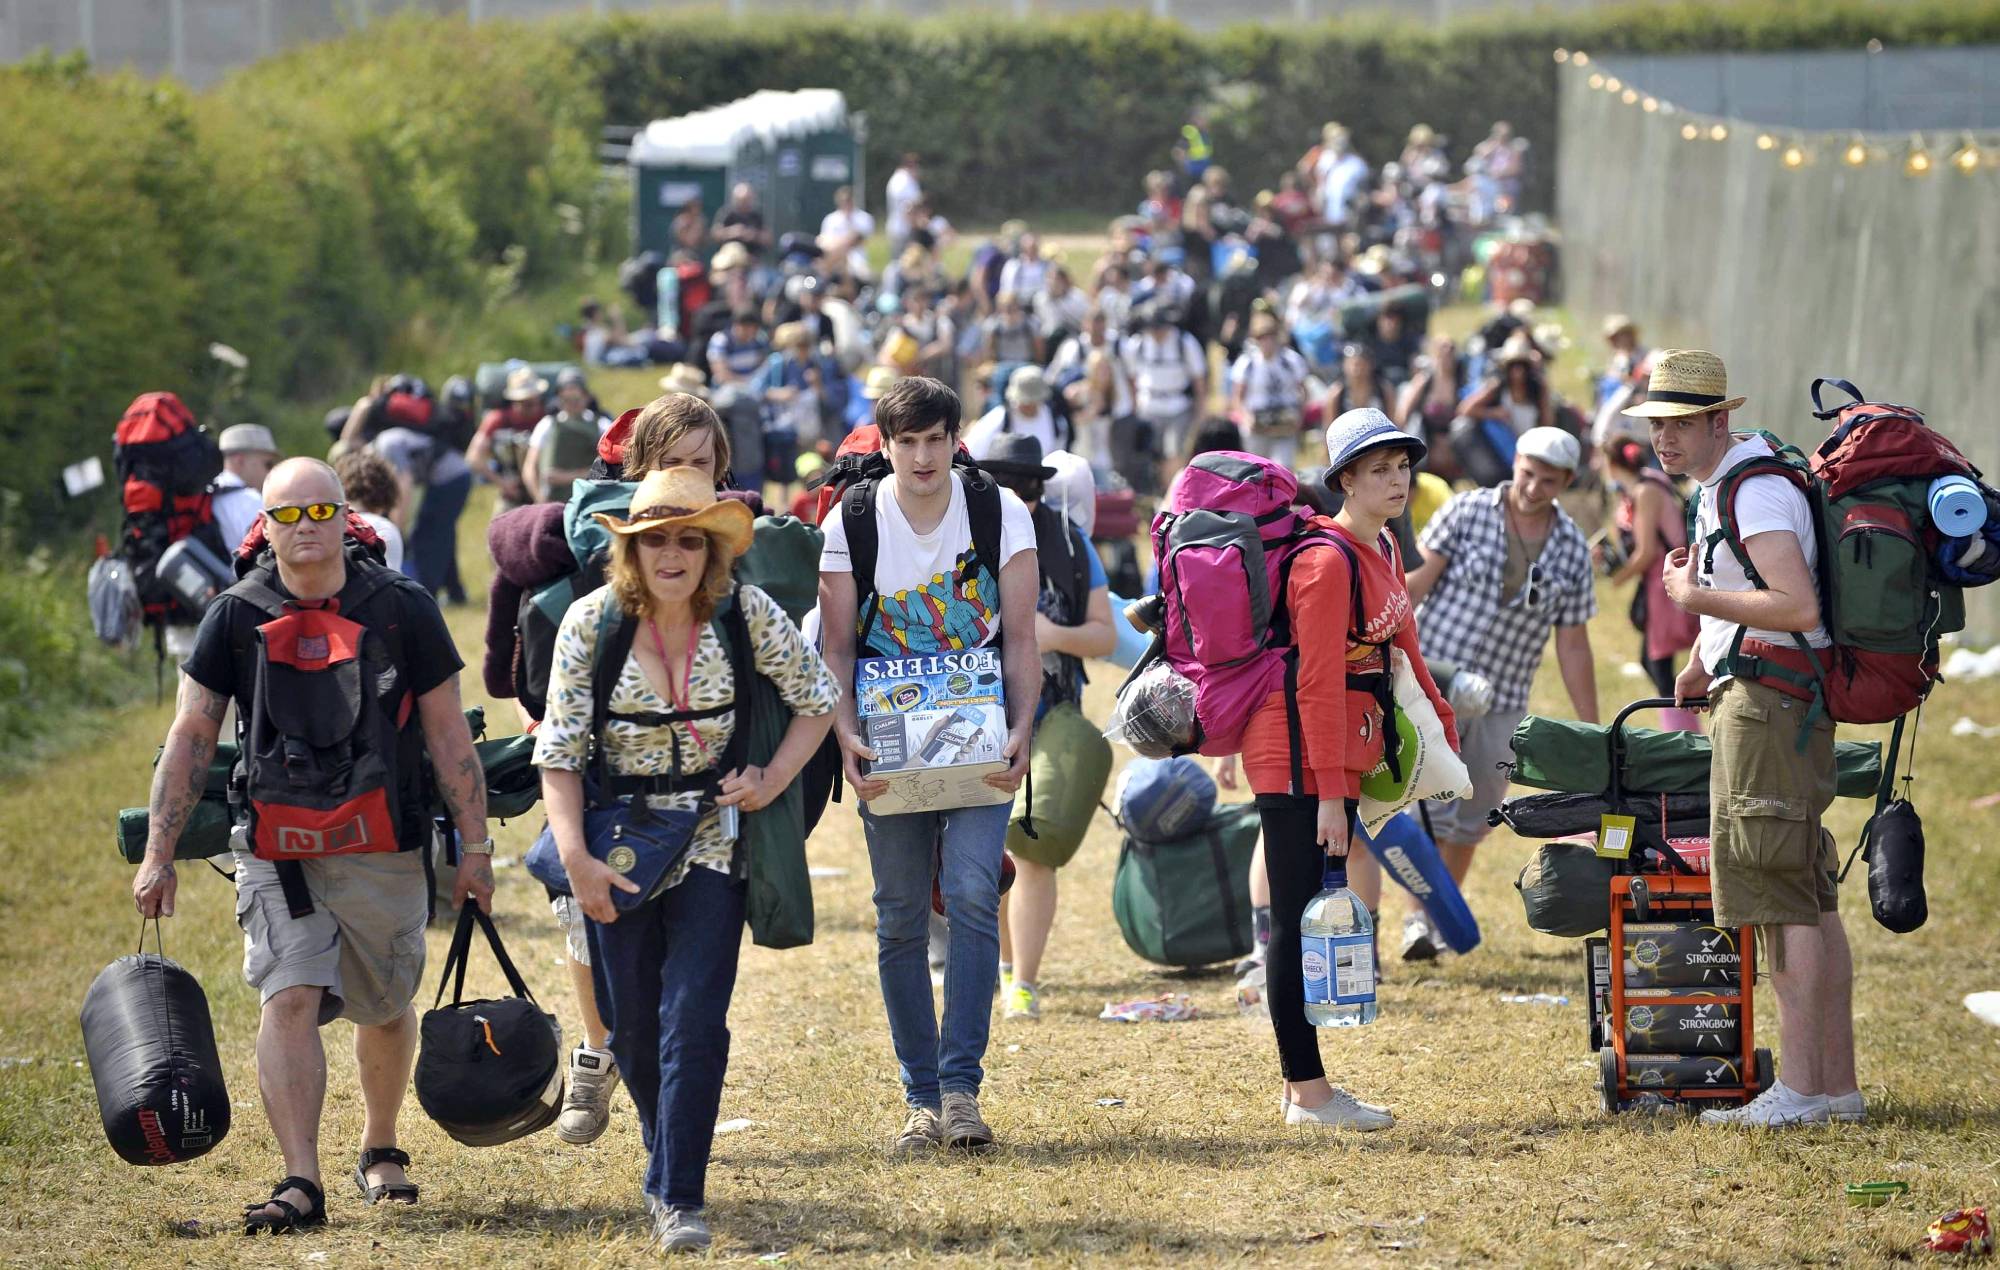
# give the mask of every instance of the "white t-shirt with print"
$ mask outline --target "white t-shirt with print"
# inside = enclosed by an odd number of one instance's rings
[[[915,533],[895,496],[896,477],[885,477],[875,499],[878,545],[874,585],[877,611],[866,615],[867,635],[857,642],[856,656],[938,653],[978,647],[991,643],[1000,628],[999,579],[973,563],[974,549],[963,478],[954,473],[950,505],[937,526],[927,534]],[[1020,552],[1035,550],[1034,527],[1024,502],[1003,488],[1000,560],[1002,568]],[[853,572],[842,510],[837,504],[823,524],[822,572]],[[969,565],[973,575],[967,584],[956,581]]]
[[[913,172],[905,168],[898,168],[892,174],[885,189],[886,217],[886,231],[892,239],[906,238],[910,232],[908,214],[910,207],[922,197],[921,185]]]
[[[1748,478],[1736,490],[1734,506],[1740,534],[1745,542],[1759,533],[1780,532],[1792,534],[1802,551],[1809,576],[1817,576],[1817,543],[1806,495],[1783,477],[1768,475]],[[1702,482],[1696,522],[1696,545],[1699,586],[1739,593],[1754,590],[1735,551],[1725,542],[1715,547],[1711,572],[1709,552],[1703,543],[1720,525],[1718,489],[1725,474],[1748,459],[1774,453],[1760,437],[1750,437],[1734,443],[1709,479]],[[1703,665],[1713,671],[1728,654],[1738,625],[1716,616],[1701,615],[1698,649]],[[1750,628],[1745,637],[1765,640],[1789,648],[1796,647],[1792,633]],[[1822,624],[1806,634],[1813,647],[1826,647],[1832,642]]]

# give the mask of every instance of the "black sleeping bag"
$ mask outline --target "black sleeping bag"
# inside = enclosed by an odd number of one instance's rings
[[[1710,832],[1710,799],[1706,792],[1659,795],[1628,795],[1616,809],[1603,794],[1554,792],[1510,798],[1488,816],[1492,825],[1506,825],[1523,839],[1553,839],[1598,831],[1603,815],[1614,812],[1635,816],[1641,825],[1659,828],[1664,798],[1667,837],[1705,837]]]
[[[137,1165],[170,1164],[199,1158],[223,1140],[229,1128],[231,1110],[205,994],[194,976],[162,955],[141,953],[120,957],[101,972],[87,992],[81,1010],[82,1033],[105,1132],[112,1147],[126,1162]]]

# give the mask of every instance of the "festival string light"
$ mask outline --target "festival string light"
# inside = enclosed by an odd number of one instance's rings
[[[1760,130],[1753,135],[1756,150],[1773,156],[1784,170],[1797,171],[1813,165],[1820,157],[1837,158],[1846,166],[1859,169],[1879,163],[1899,163],[1906,177],[1925,178],[1946,167],[1966,177],[1984,170],[2000,169],[2000,136],[1981,139],[1969,131],[1960,133],[1957,146],[1932,146],[1921,133],[1910,133],[1906,141],[1856,132],[1841,134],[1790,134]],[[1677,130],[1684,142],[1726,142],[1733,134],[1732,121],[1686,113],[1673,103],[1599,70],[1587,70],[1592,61],[1586,51],[1559,48],[1552,51],[1556,64],[1584,71],[1589,88],[1605,91],[1625,106],[1636,106],[1647,115],[1684,117]]]

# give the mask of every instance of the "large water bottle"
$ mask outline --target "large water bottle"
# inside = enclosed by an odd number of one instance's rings
[[[1323,889],[1307,904],[1301,919],[1301,948],[1306,1018],[1318,1027],[1351,1027],[1372,1023],[1377,1016],[1373,922],[1364,903],[1348,888],[1344,862],[1329,857],[1323,876]]]

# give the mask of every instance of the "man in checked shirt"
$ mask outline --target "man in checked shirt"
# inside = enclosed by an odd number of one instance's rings
[[[1581,458],[1578,439],[1555,427],[1537,427],[1523,434],[1517,444],[1511,479],[1493,488],[1457,493],[1426,526],[1420,538],[1423,561],[1409,574],[1408,589],[1417,609],[1421,649],[1428,664],[1443,661],[1485,677],[1493,686],[1491,709],[1482,717],[1459,716],[1461,752],[1474,786],[1472,799],[1428,803],[1430,825],[1452,876],[1462,885],[1478,844],[1488,831],[1487,816],[1505,796],[1512,735],[1521,718],[1551,630],[1564,683],[1578,720],[1599,721],[1595,667],[1586,624],[1597,610],[1586,538],[1555,500],[1575,477]],[[1426,961],[1437,956],[1440,946],[1420,908],[1404,922],[1403,958]]]

